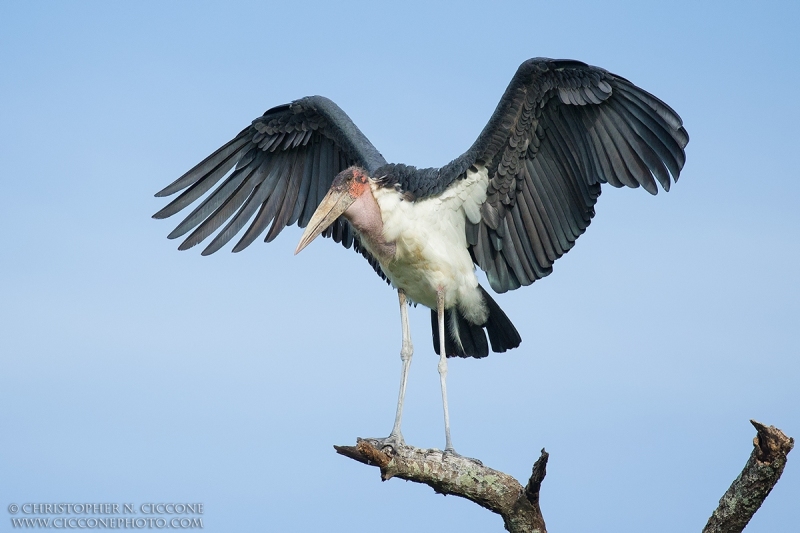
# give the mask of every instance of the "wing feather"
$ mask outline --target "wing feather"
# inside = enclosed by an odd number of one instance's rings
[[[235,196],[242,185],[245,182],[253,175],[254,168],[249,166],[236,169],[211,195],[210,195],[197,206],[167,237],[173,239],[181,236],[208,218],[213,218],[219,210],[218,208],[228,202],[232,196]]]
[[[678,114],[662,101],[623,78],[602,69],[574,61],[537,58],[525,62],[518,70],[485,128],[471,148],[463,155],[437,171],[435,185],[413,191],[436,194],[464,175],[465,169],[477,162],[485,165],[489,172],[486,201],[480,207],[481,221],[467,223],[467,239],[474,261],[485,271],[493,290],[500,292],[527,285],[551,272],[554,261],[571,249],[577,239],[591,223],[602,183],[633,188],[642,187],[652,194],[657,194],[659,185],[666,191],[678,178],[684,165],[688,135]]]
[[[155,214],[154,218],[167,218],[200,200],[216,183],[222,182],[215,190],[206,196],[170,234],[168,238],[177,238],[193,230],[180,246],[181,250],[189,249],[212,235],[225,224],[202,253],[206,255],[216,252],[241,231],[252,217],[252,222],[232,250],[238,253],[266,231],[265,241],[270,242],[287,226],[295,224],[305,227],[337,174],[349,166],[357,164],[371,172],[384,165],[386,161],[343,111],[331,101],[323,97],[313,96],[270,109],[231,140],[155,195],[167,196],[183,191],[179,196]],[[340,219],[328,235],[349,248],[354,244],[354,235],[346,220]],[[374,268],[376,264],[365,250],[360,250]]]
[[[282,184],[285,184],[286,180],[281,178],[286,174],[289,162],[287,156],[283,156],[277,160],[271,170],[269,175],[265,181],[267,188],[267,194],[260,204],[258,212],[253,221],[239,241],[233,248],[233,252],[239,252],[251,244],[266,228],[271,221],[273,216],[270,212],[274,209],[275,203],[274,198],[281,194],[280,189]]]
[[[272,189],[266,179],[269,169],[261,166],[256,172],[260,174],[258,183],[242,207],[228,223],[223,230],[219,232],[208,246],[203,250],[202,255],[209,255],[217,251],[232,239],[250,219],[255,212],[261,205],[270,193]],[[276,180],[271,183],[273,189]]]
[[[200,177],[208,175],[211,171],[230,162],[229,170],[238,160],[238,154],[240,149],[248,144],[248,140],[247,136],[249,128],[246,128],[233,139],[224,145],[207,158],[198,164],[172,183],[157,193],[155,197],[162,197],[169,196],[196,182]]]
[[[258,183],[251,178],[257,169],[247,167],[236,171],[245,179],[239,180],[235,190],[226,193],[223,201],[218,203],[213,204],[218,206],[215,211],[198,226],[187,239],[184,240],[178,249],[183,250],[191,248],[203,240],[219,228],[246,200],[252,191]]]
[[[552,262],[555,258],[555,254],[550,243],[546,230],[538,215],[538,211],[530,209],[533,204],[528,191],[527,183],[523,183],[523,187],[521,191],[523,199],[517,203],[517,210],[523,222],[525,230],[525,237],[532,250],[534,259],[539,266],[540,270],[547,270],[551,267]],[[524,172],[527,172],[527,168],[524,168]]]
[[[534,185],[533,179],[532,175],[535,171],[531,162],[526,162],[525,172],[524,173],[525,180],[523,191],[527,206],[531,209],[531,212],[537,221],[537,227],[540,228],[539,233],[541,241],[548,253],[548,259],[552,263],[564,253],[560,248],[559,243],[553,223],[546,210],[538,191]]]
[[[218,164],[213,166],[207,173],[201,175],[196,181],[192,182],[188,189],[169,204],[152,216],[153,218],[160,219],[169,217],[181,210],[199,198],[204,194],[234,167],[238,160],[249,148],[246,144],[240,147],[236,152],[221,160]],[[163,196],[163,192],[169,190],[174,187],[170,186],[156,194],[156,196]],[[186,186],[180,186],[176,191],[183,189]]]
[[[524,255],[524,250],[518,236],[517,228],[514,223],[513,216],[509,209],[503,221],[504,227],[504,232],[511,240],[514,246],[506,246],[503,251],[503,255],[511,269],[518,283],[522,285],[529,285],[536,279]]]
[[[286,225],[292,225],[298,222],[305,207],[312,181],[312,176],[313,166],[308,159],[308,151],[307,149],[302,152],[302,158],[297,162],[302,165],[302,175],[298,189],[298,193],[294,208],[291,215]]]

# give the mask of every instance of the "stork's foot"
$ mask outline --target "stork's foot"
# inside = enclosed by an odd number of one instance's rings
[[[405,442],[401,433],[394,433],[384,438],[358,438],[357,441],[365,441],[371,444],[372,446],[381,451],[386,451],[385,448],[390,448],[394,451],[396,451],[400,448],[406,446]]]
[[[452,448],[446,448],[443,452],[443,460],[447,460],[448,457],[456,457],[464,459],[474,463],[480,466],[483,466],[483,464],[480,460],[463,456],[459,454]]]

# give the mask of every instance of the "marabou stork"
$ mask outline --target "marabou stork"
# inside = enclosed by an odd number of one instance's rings
[[[447,356],[484,358],[490,351],[501,352],[517,347],[522,340],[510,320],[478,282],[475,265],[485,271],[491,287],[497,294],[529,284],[551,273],[554,261],[566,253],[591,222],[602,184],[643,188],[655,196],[658,182],[666,192],[684,166],[688,135],[678,114],[659,99],[616,74],[577,61],[534,58],[521,64],[485,128],[468,151],[442,167],[421,169],[401,164],[389,164],[342,110],[325,97],[313,96],[272,108],[180,178],[156,194],[159,198],[185,191],[153,216],[158,219],[169,217],[199,199],[219,181],[225,178],[168,236],[172,240],[193,230],[178,248],[185,251],[207,238],[227,221],[201,254],[207,255],[218,251],[252,219],[233,251],[242,251],[267,229],[265,241],[270,243],[285,227],[296,223],[305,230],[295,254],[321,234],[361,254],[378,274],[398,290],[402,331],[402,375],[395,421],[389,437],[377,440],[379,445],[404,445],[400,425],[408,371],[413,351],[407,319],[407,300],[431,308],[434,348],[439,357],[447,452],[454,453],[450,433],[446,390]]]

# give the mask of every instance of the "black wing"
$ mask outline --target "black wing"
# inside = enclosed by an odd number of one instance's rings
[[[577,61],[536,58],[522,63],[489,122],[470,150],[438,171],[437,190],[461,178],[470,165],[483,162],[489,170],[487,198],[481,208],[481,221],[475,225],[467,221],[467,238],[473,259],[486,273],[493,290],[503,292],[529,284],[551,273],[553,262],[567,252],[588,226],[594,214],[594,205],[600,193],[600,184],[606,182],[616,187],[643,187],[652,194],[657,194],[656,180],[667,191],[670,186],[670,174],[676,182],[685,161],[684,149],[689,139],[679,116],[665,103],[621,77]]]
[[[237,252],[248,246],[271,224],[265,239],[269,243],[287,226],[297,223],[301,227],[305,227],[337,174],[351,165],[358,165],[372,171],[386,163],[381,155],[348,117],[336,104],[324,97],[313,96],[271,109],[242,131],[237,136],[156,195],[162,197],[187,189],[153,217],[159,219],[171,216],[197,200],[222,179],[227,178],[185,218],[169,235],[171,239],[180,237],[193,230],[178,248],[184,250],[194,246],[208,237],[227,221],[226,225],[201,253],[207,255],[219,250],[255,216],[233,251]],[[324,234],[349,248],[354,243],[354,235],[347,220],[340,218]],[[379,274],[383,276],[376,263],[356,240],[356,250],[364,255]]]

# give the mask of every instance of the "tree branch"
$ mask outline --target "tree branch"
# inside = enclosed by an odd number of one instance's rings
[[[380,450],[366,440],[358,439],[357,446],[334,446],[337,453],[366,464],[379,467],[383,481],[396,477],[430,486],[436,493],[456,495],[468,499],[489,510],[502,516],[506,529],[512,533],[547,533],[539,504],[540,489],[545,476],[549,454],[543,449],[533,467],[531,476],[525,488],[513,477],[485,466],[476,460],[444,453],[439,450],[402,446],[396,449],[388,446]],[[794,440],[773,426],[766,426],[751,420],[758,433],[754,440],[754,449],[744,469],[725,493],[702,533],[741,533],[779,479],[785,466],[788,454],[794,446]]]
[[[539,458],[534,465],[531,477],[525,489],[514,477],[487,467],[472,459],[446,454],[439,450],[405,446],[395,449],[388,447],[383,451],[376,449],[368,440],[359,440],[356,446],[334,446],[337,453],[366,464],[380,467],[382,481],[395,477],[429,485],[436,493],[456,495],[470,500],[485,508],[502,516],[506,529],[512,533],[547,533],[539,505],[539,491],[546,472],[547,452],[543,449]]]
[[[721,499],[717,508],[712,514],[702,533],[741,533],[752,517],[759,508],[781,476],[787,460],[787,455],[794,447],[794,439],[786,436],[782,431],[772,426],[766,426],[751,419],[751,424],[757,429],[757,435],[753,441],[754,449],[744,468]]]

